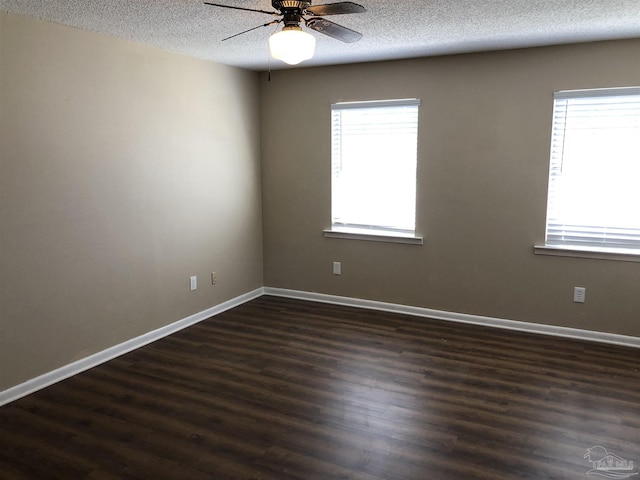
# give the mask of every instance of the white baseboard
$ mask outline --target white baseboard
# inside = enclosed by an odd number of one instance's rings
[[[640,348],[640,338],[616,334],[549,325],[510,320],[443,311],[404,305],[308,292],[275,288],[265,287],[263,292],[268,295],[340,305],[398,313],[441,320],[485,326],[560,337],[631,347]]]
[[[264,289],[260,288],[230,300],[211,308],[122,343],[37,377],[4,391],[0,392],[0,406],[4,405],[58,382],[108,361],[195,324],[259,297],[264,294]]]
[[[268,295],[376,310],[385,311],[454,322],[464,323],[576,339],[631,347],[640,348],[640,338],[616,334],[525,322],[443,311],[411,306],[286,289],[263,287],[166,326],[142,335],[22,383],[0,393],[0,406],[4,405],[115,358],[195,324],[264,295]]]

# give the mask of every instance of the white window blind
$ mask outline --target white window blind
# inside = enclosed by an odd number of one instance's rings
[[[364,231],[369,230],[397,232],[412,235],[415,231],[418,112],[420,101],[416,99],[407,99],[370,102],[332,104],[332,228],[350,228]]]
[[[640,87],[555,92],[548,199],[546,238],[546,245],[591,247],[595,249],[640,249]]]

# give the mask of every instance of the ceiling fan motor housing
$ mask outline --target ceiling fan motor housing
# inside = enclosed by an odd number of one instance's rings
[[[276,9],[280,11],[283,16],[283,21],[285,28],[299,26],[305,9],[311,5],[311,1],[287,0],[272,0],[272,6]]]
[[[283,11],[289,9],[294,9],[302,11],[307,8],[312,4],[310,0],[305,1],[293,0],[272,0],[272,7],[282,12]]]

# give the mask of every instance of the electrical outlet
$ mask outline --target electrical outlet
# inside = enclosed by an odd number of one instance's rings
[[[574,294],[573,301],[576,303],[585,303],[586,297],[586,288],[582,287],[574,287]]]
[[[333,262],[333,274],[336,275],[341,275],[341,262]]]
[[[218,282],[217,272],[212,272],[211,275],[211,283],[212,285],[216,285]]]
[[[197,276],[191,276],[190,279],[190,291],[194,291],[197,290]]]

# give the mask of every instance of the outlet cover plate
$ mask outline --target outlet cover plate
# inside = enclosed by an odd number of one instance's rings
[[[341,262],[333,262],[333,274],[336,275],[341,275]]]
[[[582,287],[574,287],[574,294],[573,301],[576,303],[585,303],[586,297],[586,288]]]

